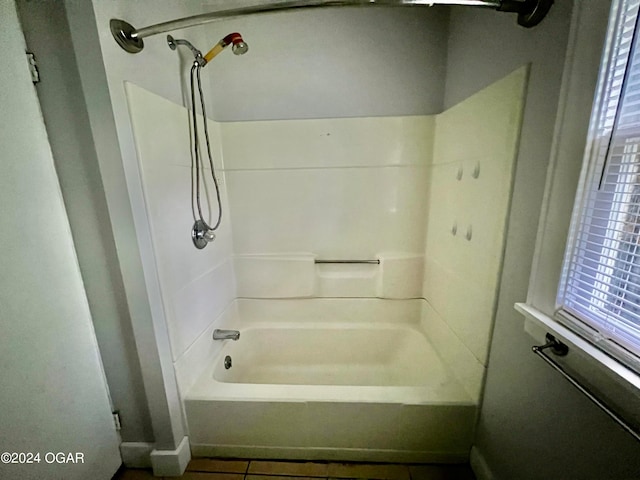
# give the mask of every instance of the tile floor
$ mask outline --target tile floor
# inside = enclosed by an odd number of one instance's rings
[[[183,480],[336,480],[357,479],[380,480],[476,480],[468,465],[425,465],[379,464],[324,462],[297,462],[250,460],[235,460],[203,458],[191,459],[186,472],[179,478]],[[112,480],[158,480],[149,470],[135,469],[121,469]],[[172,480],[177,477],[165,477]]]

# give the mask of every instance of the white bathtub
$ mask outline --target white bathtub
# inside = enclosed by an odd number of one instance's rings
[[[347,324],[291,328],[274,326],[270,327],[248,328],[242,331],[241,341],[227,343],[220,357],[229,356],[234,360],[231,369],[225,369],[223,361],[217,361],[213,374],[214,381],[226,383],[294,385],[409,387],[414,386],[426,386],[433,382],[433,372],[421,366],[428,365],[438,368],[438,361],[425,338],[410,327],[396,325],[354,326]],[[437,373],[438,380],[443,380],[443,372],[441,368]]]
[[[458,462],[467,460],[477,405],[444,365],[423,333],[420,326],[422,300],[334,299],[310,299],[306,300],[239,300],[238,317],[228,324],[216,327],[238,329],[241,333],[239,341],[225,340],[212,365],[208,366],[186,395],[185,404],[193,455],[304,459],[433,462]],[[226,356],[231,357],[232,367],[226,370],[224,362]]]

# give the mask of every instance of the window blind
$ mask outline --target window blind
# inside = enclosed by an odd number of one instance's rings
[[[595,343],[613,355],[633,360],[631,366],[638,370],[640,357],[640,45],[638,27],[638,14],[640,0],[620,0],[609,27],[609,41],[606,48],[600,74],[601,87],[596,98],[585,165],[575,207],[558,298],[558,310],[560,317],[587,333]]]

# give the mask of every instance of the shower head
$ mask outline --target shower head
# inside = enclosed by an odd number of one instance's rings
[[[203,56],[201,52],[188,41],[183,39],[175,39],[170,35],[166,35],[168,45],[172,50],[176,50],[179,45],[187,46],[193,54],[197,63],[202,67],[203,67],[228,46],[232,44],[232,50],[235,55],[244,55],[248,50],[248,46],[244,41],[240,33],[234,32],[227,35],[222,39],[210,50]]]
[[[232,45],[232,50],[235,55],[240,55],[245,54],[248,50],[248,45],[244,41],[241,34],[237,32],[234,32],[227,35],[223,38],[208,52],[204,56],[204,60],[208,63],[225,48],[230,45]]]
[[[244,41],[240,33],[234,32],[224,37],[222,41],[227,44],[232,43],[232,50],[235,55],[241,55],[245,54],[248,50],[248,45]]]

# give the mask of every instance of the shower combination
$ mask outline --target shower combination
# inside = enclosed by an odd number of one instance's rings
[[[194,56],[194,60],[190,72],[190,97],[191,105],[189,122],[191,131],[190,138],[192,161],[195,167],[195,179],[192,191],[192,206],[195,202],[194,215],[196,219],[191,232],[191,238],[196,248],[202,249],[215,239],[215,232],[220,225],[222,218],[222,209],[219,185],[216,175],[211,151],[204,97],[202,88],[200,70],[228,46],[232,45],[233,54],[242,55],[249,50],[240,33],[234,32],[224,37],[204,55],[188,41],[183,39],[174,39],[171,35],[167,35],[167,43],[172,50],[176,50],[179,45],[188,47]],[[200,135],[197,117],[196,104],[196,88],[197,90],[202,116],[203,131],[207,154],[218,207],[217,219],[213,225],[209,225],[202,214],[201,197],[201,185],[206,183],[203,171],[202,157],[200,143]]]

